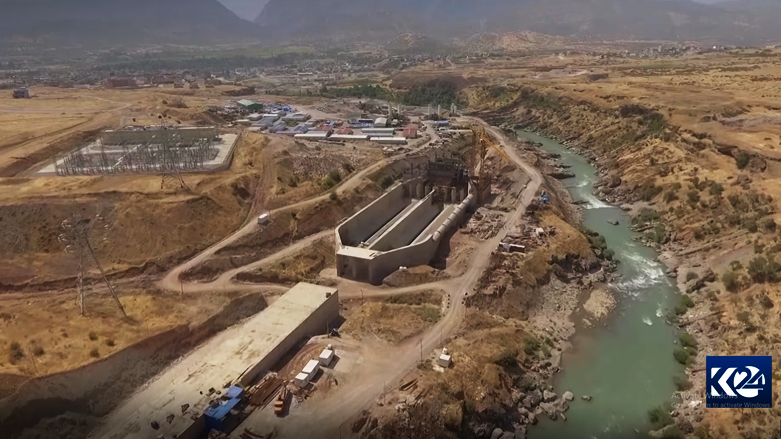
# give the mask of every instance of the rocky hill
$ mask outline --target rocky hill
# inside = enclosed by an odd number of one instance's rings
[[[708,5],[685,0],[661,0],[649,2],[642,0],[593,0],[586,2],[574,0],[419,0],[402,0],[392,3],[369,0],[358,2],[351,0],[270,0],[255,22],[282,38],[348,40],[363,39],[387,39],[400,33],[413,32],[445,39],[457,37],[464,38],[476,33],[528,31],[579,38],[666,40],[698,40],[737,44],[752,44],[781,38],[781,29],[769,22],[781,18],[781,11],[768,13],[760,7],[771,0],[753,0],[731,4]]]
[[[239,18],[216,0],[139,0],[131,2],[116,0],[0,0],[0,39],[4,45],[19,45],[109,47],[117,45],[152,44],[214,44],[258,40],[260,33],[256,26]]]

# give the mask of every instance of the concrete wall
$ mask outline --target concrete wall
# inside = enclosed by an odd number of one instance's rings
[[[326,299],[324,303],[316,310],[299,326],[294,330],[253,367],[249,369],[240,377],[239,382],[241,385],[246,387],[256,380],[261,374],[266,372],[272,368],[279,360],[283,356],[301,340],[315,335],[327,333],[334,325],[340,314],[340,308],[338,296],[338,291]]]
[[[349,246],[357,246],[370,237],[386,223],[400,212],[408,205],[406,197],[407,191],[404,184],[399,183],[385,194],[370,204],[353,216],[337,227],[338,246],[341,244]]]
[[[411,210],[404,215],[397,223],[388,230],[372,245],[369,248],[373,250],[383,251],[387,251],[406,246],[410,244],[432,221],[441,211],[441,205],[437,205],[433,204],[433,193],[430,193]]]

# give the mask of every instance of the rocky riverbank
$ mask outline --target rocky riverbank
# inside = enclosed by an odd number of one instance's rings
[[[776,281],[781,280],[781,266],[775,262],[775,255],[781,248],[773,213],[777,211],[773,198],[765,194],[762,174],[772,164],[734,169],[733,162],[714,159],[724,152],[712,143],[693,145],[685,128],[665,125],[665,118],[652,109],[635,106],[630,110],[604,108],[564,98],[550,108],[533,108],[522,95],[513,105],[498,112],[492,122],[509,131],[519,128],[536,130],[567,145],[589,159],[599,170],[600,181],[595,186],[597,196],[606,202],[620,207],[634,217],[633,226],[641,234],[638,240],[660,252],[659,260],[667,265],[667,275],[676,280],[681,293],[679,304],[665,311],[668,322],[682,330],[681,338],[671,350],[677,360],[688,367],[686,376],[676,377],[675,383],[679,390],[704,394],[704,371],[706,355],[779,355],[776,340],[781,341],[779,316],[772,312],[781,295]],[[675,406],[664,409],[672,414],[666,427],[653,433],[658,437],[761,437],[777,434],[777,425],[770,420],[777,415],[774,410],[756,409],[748,415],[735,410],[706,411],[703,400],[687,400],[684,405],[674,402]],[[527,90],[528,97],[537,91]]]

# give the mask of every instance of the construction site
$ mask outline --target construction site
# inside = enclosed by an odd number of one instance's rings
[[[503,141],[473,119],[417,120],[405,148],[379,148],[369,142],[346,144],[202,124],[200,108],[181,113],[186,124],[154,123],[152,110],[138,109],[151,117],[135,125],[95,130],[68,151],[27,166],[18,197],[4,193],[2,240],[9,264],[2,281],[13,292],[0,302],[0,343],[9,349],[8,361],[0,361],[0,425],[9,425],[11,437],[70,438],[223,438],[296,437],[316,431],[335,437],[350,433],[354,417],[436,351],[435,369],[447,374],[450,354],[441,353],[447,338],[460,327],[465,311],[464,296],[470,294],[504,235],[496,232],[518,209],[519,196],[537,191],[499,144]],[[42,237],[20,242],[27,226],[49,221],[36,232]],[[349,104],[337,113],[314,113],[319,120],[347,119]],[[490,222],[470,217],[485,204],[491,208]],[[45,314],[58,331],[33,324]],[[483,240],[470,230],[497,229]],[[40,200],[57,196],[65,209]],[[128,96],[163,92],[127,90]],[[27,291],[38,291],[31,307]],[[74,401],[86,402],[71,414]],[[40,421],[42,407],[52,415]],[[165,185],[174,176],[180,184]]]
[[[289,350],[306,338],[319,334],[327,334],[339,321],[339,297],[336,289],[301,283],[289,290],[264,311],[220,334],[188,355],[153,381],[105,420],[104,425],[89,437],[104,439],[140,439],[154,436],[161,438],[198,439],[210,431],[229,433],[251,413],[269,399],[277,395],[284,383],[271,370]],[[315,374],[311,372],[306,377],[306,384]]]
[[[454,227],[458,227],[468,209],[474,207],[476,187],[469,181],[465,166],[456,159],[437,159],[428,163],[422,172],[425,176],[411,179],[396,185],[375,201],[337,227],[336,231],[337,249],[337,275],[351,279],[379,285],[387,276],[403,267],[412,267],[429,264],[442,240]]]

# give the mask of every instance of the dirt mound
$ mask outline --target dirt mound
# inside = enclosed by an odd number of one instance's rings
[[[235,278],[241,282],[285,284],[291,285],[300,282],[314,282],[323,269],[335,267],[335,242],[333,237],[329,236],[315,242],[305,250],[300,253],[280,261],[272,265],[251,272],[239,273]]]
[[[139,387],[170,365],[173,361],[210,337],[232,325],[238,320],[252,316],[267,307],[263,294],[257,293],[234,298],[209,319],[192,328],[185,324],[148,338],[101,360],[70,371],[31,379],[17,388],[14,394],[0,400],[0,429],[11,437],[36,438],[48,438],[49,427],[64,423],[72,426],[68,436],[55,436],[59,438],[76,439],[84,438],[90,431],[89,417],[103,417]],[[29,429],[22,436],[18,436],[24,429]],[[87,425],[82,424],[87,416]]]
[[[426,304],[417,306],[391,304],[387,303],[367,302],[363,304],[357,301],[347,302],[347,311],[343,312],[346,322],[340,330],[358,339],[365,337],[375,337],[383,341],[395,344],[400,343],[417,335],[435,324],[441,318],[440,307]]]
[[[341,221],[369,203],[381,194],[381,189],[373,183],[367,183],[335,200],[324,200],[297,210],[284,211],[272,217],[272,222],[261,231],[246,236],[234,243],[219,250],[214,257],[183,274],[191,279],[206,280],[214,278],[233,265],[228,261],[232,258],[243,265],[263,259],[303,238],[334,227]],[[256,282],[260,279],[265,279],[265,275],[258,277],[248,276],[240,280]],[[334,264],[323,259],[319,264],[326,268]]]
[[[392,287],[403,287],[426,284],[450,278],[450,275],[442,271],[429,266],[420,266],[402,270],[398,270],[387,277],[383,280],[383,284]]]

